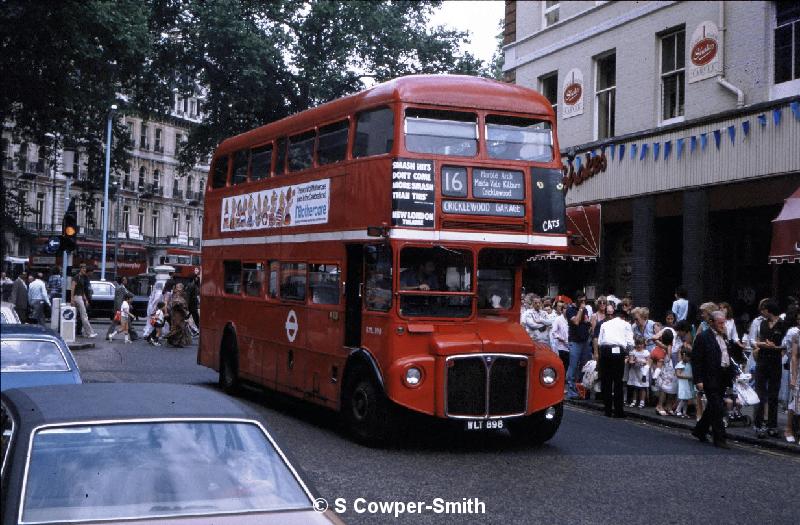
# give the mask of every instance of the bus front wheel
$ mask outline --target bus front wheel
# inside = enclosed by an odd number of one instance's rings
[[[563,415],[563,404],[561,403],[548,408],[525,417],[513,419],[508,421],[509,429],[513,437],[522,441],[536,446],[541,445],[549,440],[554,436],[560,425]]]
[[[349,431],[356,441],[369,446],[375,446],[383,444],[391,434],[392,420],[392,405],[374,378],[361,376],[349,381],[343,397],[344,402],[342,407],[344,419]]]

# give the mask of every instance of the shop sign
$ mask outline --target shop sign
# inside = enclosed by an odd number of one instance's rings
[[[222,219],[221,230],[225,232],[243,231],[328,223],[330,188],[330,178],[305,183],[285,186],[223,198],[221,214]]]
[[[579,185],[595,175],[606,171],[607,165],[607,160],[604,152],[594,156],[587,152],[585,156],[585,161],[580,164],[577,170],[574,166],[574,161],[567,159],[567,165],[563,167],[563,182],[565,191],[575,185]]]
[[[710,21],[704,21],[695,29],[690,42],[688,77],[688,84],[713,77],[722,73],[722,41],[720,33],[716,25]]]
[[[567,73],[563,86],[562,98],[564,102],[562,112],[562,118],[566,119],[582,114],[584,107],[584,91],[583,76],[579,68],[574,68]]]

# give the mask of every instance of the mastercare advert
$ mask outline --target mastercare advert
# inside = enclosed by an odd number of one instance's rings
[[[281,187],[223,198],[222,206],[222,222],[221,231],[226,232],[241,231],[327,223],[330,197],[330,178],[306,183]]]

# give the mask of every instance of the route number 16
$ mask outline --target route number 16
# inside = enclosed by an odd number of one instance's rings
[[[443,187],[442,194],[446,196],[461,197],[467,197],[466,185],[467,173],[465,168],[449,167],[445,167],[442,171]]]

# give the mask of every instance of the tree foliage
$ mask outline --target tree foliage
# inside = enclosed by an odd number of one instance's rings
[[[193,128],[181,153],[181,170],[187,171],[222,139],[335,98],[361,90],[368,84],[415,73],[491,74],[481,61],[458,49],[468,35],[444,27],[428,28],[427,21],[440,2],[284,0],[269,2],[254,0],[63,0],[56,2],[4,1],[0,5],[4,29],[0,42],[0,118],[14,123],[14,134],[47,147],[46,133],[58,134],[67,146],[80,146],[88,153],[90,178],[99,182],[103,173],[103,149],[106,117],[111,104],[120,105],[120,113],[134,111],[145,116],[167,113],[176,94],[190,95],[201,85],[206,91],[204,122]],[[112,169],[123,170],[130,146],[124,126],[115,121]]]

